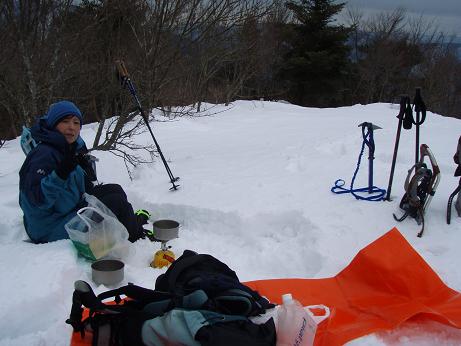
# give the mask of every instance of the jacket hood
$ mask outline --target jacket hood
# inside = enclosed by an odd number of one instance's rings
[[[31,128],[31,134],[34,140],[38,143],[46,143],[56,148],[62,152],[68,144],[65,137],[61,133],[54,129],[49,129],[46,116],[39,119],[38,123]],[[80,136],[77,139],[77,150],[79,151],[84,148],[86,152],[86,147],[85,143]]]

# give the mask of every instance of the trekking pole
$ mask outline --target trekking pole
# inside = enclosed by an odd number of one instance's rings
[[[180,186],[174,183],[179,180],[179,177],[174,177],[156,139],[150,126],[148,118],[145,113],[142,107],[134,86],[130,78],[124,63],[122,60],[116,60],[115,62],[119,75],[121,79],[122,87],[128,87],[129,92],[131,93],[136,102],[138,110],[139,110],[144,121],[153,139],[158,152],[166,169],[170,179],[172,186],[169,190],[176,190]]]
[[[416,137],[415,164],[419,162],[419,147],[420,149],[419,142],[419,126],[425,121],[426,115],[426,107],[424,101],[422,100],[421,93],[421,88],[417,87],[415,92],[415,96],[413,102],[414,106],[414,110],[416,114],[416,120],[413,122],[416,126]],[[421,120],[420,118],[420,112],[422,116]]]
[[[399,118],[396,137],[393,156],[390,175],[388,184],[387,193],[385,200],[390,201],[391,201],[390,197],[392,186],[394,173],[400,138],[403,120],[404,118],[406,105],[408,100],[408,95],[403,95],[401,96],[400,105],[400,109],[399,113],[397,116],[398,120]]]

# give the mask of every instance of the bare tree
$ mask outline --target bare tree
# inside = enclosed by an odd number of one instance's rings
[[[363,25],[363,32],[367,34],[357,49],[358,69],[359,80],[353,93],[353,98],[361,97],[364,103],[385,101],[389,93],[393,93],[392,89],[394,76],[397,76],[401,70],[404,58],[404,52],[397,50],[397,46],[405,41],[404,31],[405,9],[399,8],[390,13],[381,13],[366,21]]]
[[[209,86],[230,59],[238,69],[230,80],[233,84],[226,92],[225,98],[228,100],[237,94],[243,81],[254,73],[250,65],[238,64],[248,56],[249,48],[241,46],[235,47],[231,42],[238,27],[243,25],[248,18],[262,17],[264,7],[260,1],[240,0],[222,0],[209,2],[204,0],[161,0],[150,2],[139,1],[136,9],[143,14],[135,17],[125,15],[117,27],[129,31],[117,35],[131,38],[133,50],[119,49],[119,56],[129,62],[134,62],[130,68],[141,95],[148,95],[141,98],[147,109],[158,108],[172,116],[191,114],[191,107],[175,108],[175,113],[171,112],[173,106],[196,103],[200,110],[200,102],[207,97]],[[118,109],[116,120],[111,122],[102,144],[95,141],[94,148],[111,151],[124,157],[125,162],[133,166],[142,161],[139,156],[126,154],[131,150],[140,150],[130,140],[139,127],[139,123],[133,122],[135,114]],[[99,128],[101,132],[106,119],[102,115]],[[143,146],[142,150],[147,150],[153,156],[153,151]],[[117,102],[123,99],[118,95]],[[135,60],[131,55],[136,52]],[[123,108],[124,102],[118,105]],[[113,1],[112,6],[119,2]],[[103,137],[97,136],[97,140]]]
[[[359,29],[354,37],[353,41],[357,48],[355,58],[355,76],[352,80],[354,102],[368,103],[373,102],[391,102],[399,95],[403,93],[412,94],[415,87],[422,87],[428,107],[443,114],[455,114],[455,109],[459,109],[458,99],[460,94],[459,81],[460,62],[456,55],[455,47],[449,37],[440,32],[436,22],[426,20],[422,17],[407,17],[405,9],[399,8],[390,13],[381,13],[367,20],[362,20],[360,15],[349,11],[350,20],[356,23]]]
[[[439,39],[440,43],[428,46],[424,52],[425,58],[423,63],[418,66],[418,75],[416,76],[425,93],[426,103],[431,110],[438,113],[451,116],[460,117],[461,104],[460,100],[461,94],[461,63],[456,52],[456,47],[453,43],[452,38],[448,38],[442,35]]]
[[[45,108],[52,98],[55,86],[59,84],[60,78],[64,75],[62,70],[67,66],[60,61],[61,56],[62,40],[61,31],[64,25],[63,17],[69,12],[72,0],[32,0],[26,1],[4,0],[0,9],[2,20],[3,41],[9,49],[3,49],[0,54],[4,59],[8,59],[8,63],[0,68],[0,81],[1,91],[0,100],[2,107],[6,109],[12,118],[13,129],[18,128],[17,124],[29,124],[33,122],[36,115]]]

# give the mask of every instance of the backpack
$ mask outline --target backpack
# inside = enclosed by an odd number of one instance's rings
[[[185,250],[182,256],[172,263],[166,272],[158,277],[155,284],[155,291],[168,292],[175,296],[183,297],[188,295],[197,290],[202,290],[206,293],[210,300],[208,309],[213,311],[230,314],[237,314],[247,316],[255,316],[274,306],[256,292],[241,283],[240,282],[235,272],[226,265],[212,256],[207,254],[198,254],[189,250]]]
[[[163,338],[175,335],[195,335],[195,339],[201,338],[203,344],[212,340],[232,340],[243,344],[266,345],[275,345],[275,326],[272,319],[263,325],[255,325],[247,318],[263,313],[274,305],[254,291],[240,282],[234,271],[211,255],[199,254],[186,249],[183,254],[170,266],[166,272],[158,277],[153,290],[131,284],[95,295],[89,284],[83,281],[76,281],[73,296],[73,302],[70,316],[66,323],[71,324],[76,332],[83,334],[86,329],[93,330],[93,341],[95,345],[102,345],[98,340],[112,340],[108,345],[144,345],[142,338],[155,339],[159,335]],[[82,319],[83,306],[89,309],[89,318]],[[115,304],[104,304],[103,299],[114,298]],[[233,334],[235,339],[230,338],[229,333]],[[127,299],[121,299],[122,294]]]

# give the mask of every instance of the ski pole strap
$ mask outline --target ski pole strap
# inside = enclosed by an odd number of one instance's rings
[[[414,119],[413,118],[413,112],[411,107],[410,98],[408,97],[406,97],[405,104],[405,108],[403,122],[403,128],[406,129],[411,129],[413,123],[415,123]]]
[[[417,115],[417,119],[419,119],[419,121],[417,120],[413,120],[413,124],[417,125],[418,126],[422,124],[425,121],[426,117],[426,106],[421,96],[421,89],[416,87],[416,91],[415,96],[413,101],[414,107],[414,111],[415,111]],[[420,112],[422,116],[420,120],[419,116]]]
[[[396,116],[398,119],[403,121],[405,115],[407,100],[408,96],[406,95],[402,95],[400,101],[400,105],[399,114]]]

